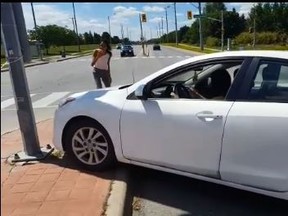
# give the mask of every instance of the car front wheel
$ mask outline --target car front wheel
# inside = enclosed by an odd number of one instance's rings
[[[100,124],[95,121],[89,119],[85,119],[72,123],[68,129],[64,138],[67,156],[75,162],[80,165],[84,168],[89,170],[98,171],[106,170],[114,165],[116,161],[113,144],[109,135],[106,131]]]

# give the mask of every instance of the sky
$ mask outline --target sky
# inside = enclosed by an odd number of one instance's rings
[[[143,24],[143,34],[148,39],[157,37],[159,33],[159,26],[162,30],[162,18],[163,20],[163,30],[166,34],[166,22],[165,7],[167,7],[167,13],[168,27],[169,31],[175,30],[175,21],[174,4],[161,2],[162,3],[135,3],[131,2],[123,3],[92,3],[92,2],[75,3],[76,19],[79,33],[90,32],[88,31],[95,32],[101,35],[103,31],[109,32],[109,27],[108,16],[110,19],[110,28],[112,36],[119,36],[121,39],[121,24],[123,27],[124,37],[128,37],[132,40],[140,40],[140,34],[139,13],[145,13],[147,17],[147,22]],[[37,25],[41,26],[50,24],[54,24],[65,27],[73,30],[73,23],[72,19],[73,15],[73,10],[72,3],[46,3],[33,3],[36,21]],[[198,6],[198,3],[190,4],[192,3],[176,3],[177,26],[179,28],[186,25],[190,26],[196,19],[188,20],[187,17],[187,11],[192,11],[193,15],[198,13],[198,9],[194,6]],[[243,14],[247,17],[250,10],[254,3],[248,3],[234,2],[225,4],[229,12],[234,7],[238,13]],[[30,30],[34,28],[34,24],[31,6],[31,3],[22,3],[22,6],[27,30]],[[202,2],[202,9],[204,5]]]

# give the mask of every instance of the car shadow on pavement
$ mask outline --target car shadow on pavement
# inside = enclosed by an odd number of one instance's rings
[[[243,191],[228,187],[172,174],[151,170],[144,168],[133,167],[130,171],[131,178],[134,183],[130,185],[133,198],[140,198],[142,205],[138,211],[133,210],[133,215],[165,215],[165,213],[170,212],[169,215],[179,215],[184,216],[193,215],[197,216],[201,215],[230,216],[243,216],[241,215],[250,216],[265,216],[276,216],[288,215],[288,208],[287,201],[264,196],[249,192]]]
[[[81,166],[72,161],[71,160],[68,156],[64,154],[63,157],[56,156],[52,154],[43,160],[39,161],[39,163],[50,165],[52,164],[65,169],[75,170],[80,172],[83,173],[98,177],[103,179],[112,180],[126,181],[126,179],[122,176],[124,175],[116,175],[116,170],[120,169],[125,170],[126,170],[127,165],[123,164],[117,164],[106,171],[97,171],[99,172],[87,170]],[[26,163],[25,166],[33,165],[35,163]]]

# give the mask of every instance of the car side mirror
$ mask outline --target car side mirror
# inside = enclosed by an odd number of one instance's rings
[[[135,96],[139,99],[147,100],[147,95],[145,90],[146,90],[145,86],[146,85],[142,84],[136,88],[135,92]]]

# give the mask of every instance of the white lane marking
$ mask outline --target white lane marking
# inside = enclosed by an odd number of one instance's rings
[[[159,58],[165,58],[165,56],[159,56]]]
[[[168,58],[173,58],[173,56],[168,56]]]
[[[156,56],[148,56],[151,58],[156,58]]]
[[[177,56],[177,58],[182,58],[182,56]]]
[[[51,104],[57,101],[70,93],[71,92],[55,92],[33,103],[33,108],[37,108],[46,107]]]
[[[184,56],[187,58],[193,57],[191,56]]]
[[[15,102],[14,97],[9,99],[8,99],[2,102],[1,103],[1,110],[5,108],[15,104]],[[30,94],[30,97],[32,97],[36,94]]]

